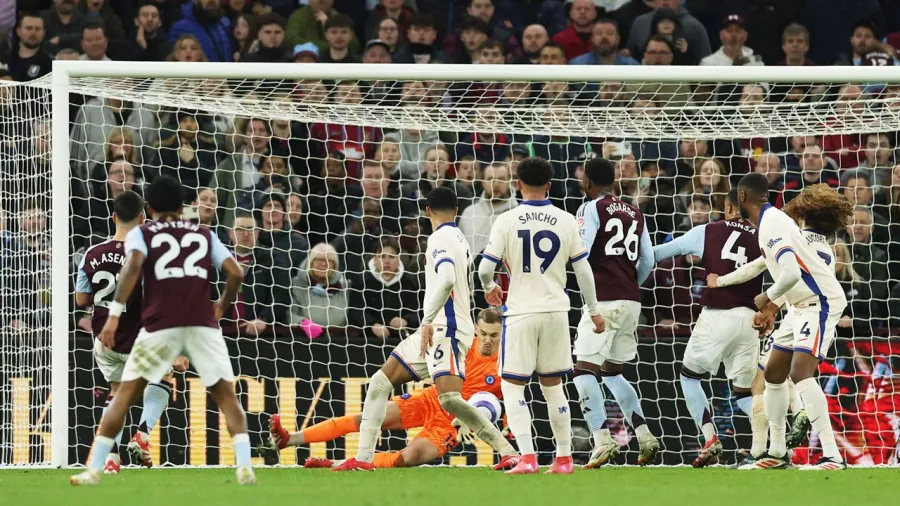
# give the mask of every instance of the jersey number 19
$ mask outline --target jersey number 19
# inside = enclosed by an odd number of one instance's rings
[[[530,230],[518,230],[518,236],[522,241],[522,246],[523,250],[522,259],[523,272],[527,273],[531,272],[532,248],[535,255],[542,261],[540,265],[540,271],[542,274],[548,269],[559,252],[561,243],[560,239],[556,233],[547,230],[539,231],[532,236]],[[542,240],[549,239],[549,249],[542,248]]]

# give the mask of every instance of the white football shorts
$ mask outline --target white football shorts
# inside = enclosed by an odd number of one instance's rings
[[[639,321],[641,309],[641,305],[638,301],[620,300],[618,301],[603,301],[598,303],[599,310],[605,321],[605,329],[603,333],[599,334],[594,333],[594,326],[589,314],[583,308],[582,317],[578,326],[574,349],[575,359],[601,365],[606,361],[619,364],[630,362],[636,358],[637,354],[636,332]]]
[[[122,376],[125,365],[128,358],[128,354],[116,352],[107,348],[101,343],[99,339],[94,339],[93,354],[97,366],[105,380],[110,383],[114,382],[117,383],[122,381]]]
[[[501,378],[526,381],[535,373],[542,377],[564,376],[572,371],[573,364],[567,312],[550,312],[517,315],[503,318],[500,364]]]
[[[465,358],[475,336],[468,336],[464,338],[457,333],[456,329],[449,329],[445,326],[435,325],[431,345],[428,349],[424,358],[420,356],[420,352],[422,340],[419,332],[412,334],[399,343],[391,354],[417,381],[430,377],[434,379],[447,375],[465,377]]]
[[[724,363],[726,376],[736,387],[749,389],[755,376],[759,359],[759,332],[752,327],[755,311],[748,308],[716,309],[705,307],[699,316],[687,345],[682,363],[688,370],[701,374],[716,374],[720,363]]]
[[[146,329],[141,329],[126,363],[122,376],[122,382],[142,378],[151,383],[159,382],[169,373],[172,364],[177,357],[183,355],[189,359],[192,367],[196,371],[205,387],[211,387],[220,380],[231,381],[235,379],[226,344],[221,329],[201,326],[167,328],[149,333]]]
[[[842,312],[824,312],[818,304],[803,308],[792,306],[787,312],[780,324],[764,344],[760,357],[759,366],[764,371],[772,349],[790,352],[801,352],[811,354],[820,360],[824,359],[834,340],[837,323],[842,316]]]

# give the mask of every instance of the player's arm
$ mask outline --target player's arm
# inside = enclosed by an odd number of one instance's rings
[[[573,233],[569,242],[569,259],[580,291],[588,313],[592,317],[596,334],[605,331],[605,323],[599,311],[596,293],[596,287],[592,270],[588,261],[590,249],[585,247],[585,236],[592,231],[594,236],[590,238],[591,247],[596,236],[596,231],[599,227],[599,219],[589,222],[587,218],[579,221],[573,229]],[[589,209],[594,208],[588,203],[582,206]],[[583,215],[589,213],[582,213],[580,208],[579,213]]]
[[[87,257],[83,257],[77,271],[75,291],[75,301],[77,306],[82,307],[86,307],[92,305],[92,291],[90,282],[84,269],[85,259]]]
[[[436,276],[433,282],[427,285],[425,290],[424,305],[424,314],[421,323],[424,325],[430,325],[437,315],[447,302],[455,280],[455,268],[454,261],[449,258],[445,257],[439,259],[435,265]]]
[[[220,320],[236,299],[238,293],[241,288],[244,278],[244,274],[243,269],[231,253],[218,238],[215,234],[210,233],[211,249],[211,257],[213,265],[217,268],[225,271],[226,275],[226,286],[224,291],[216,305],[215,315],[216,320]]]
[[[498,265],[502,263],[505,253],[506,246],[505,242],[504,225],[505,221],[501,215],[497,220],[492,227],[488,244],[482,254],[482,258],[478,267],[478,275],[488,303],[494,305],[500,305],[501,297],[500,288],[494,281],[494,274]]]
[[[639,244],[639,255],[636,270],[637,282],[640,287],[650,275],[653,265],[655,265],[653,247],[645,219],[644,225]]]
[[[747,282],[757,277],[765,271],[766,267],[765,258],[761,256],[750,262],[745,264],[734,271],[728,274],[716,277],[715,285],[708,283],[712,288],[721,287],[725,287],[739,284]]]
[[[705,234],[706,225],[702,225],[691,229],[686,233],[675,239],[666,243],[652,247],[652,251],[653,257],[652,262],[655,264],[667,259],[677,256],[690,255],[694,255],[702,257],[704,252]],[[640,268],[640,260],[638,265]]]
[[[772,273],[775,278],[775,283],[765,292],[757,297],[757,307],[762,310],[773,301],[783,296],[801,280],[801,269],[793,249],[790,244],[785,241],[785,244],[780,246],[774,253],[779,268],[777,273]]]

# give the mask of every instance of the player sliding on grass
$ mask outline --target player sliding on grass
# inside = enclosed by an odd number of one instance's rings
[[[801,469],[830,470],[847,469],[839,452],[829,417],[827,400],[814,375],[821,360],[834,339],[836,324],[847,304],[845,295],[835,276],[832,253],[825,232],[833,233],[847,223],[849,207],[841,205],[835,210],[838,214],[830,215],[817,198],[797,210],[800,225],[812,233],[804,235],[793,219],[768,203],[768,182],[762,174],[748,174],[741,179],[737,190],[743,216],[756,225],[759,232],[759,245],[765,257],[766,266],[776,283],[754,300],[764,319],[770,322],[781,307],[773,302],[783,298],[790,306],[787,315],[773,335],[773,348],[766,365],[764,403],[770,431],[770,444],[768,452],[762,455],[751,468],[758,469],[781,469],[791,465],[787,456],[785,427],[790,398],[787,382],[788,376],[794,381],[810,420],[822,443],[823,456],[817,465],[807,466]],[[819,189],[822,198],[829,194],[827,203],[838,204],[839,200],[830,195],[834,190]],[[806,217],[820,225],[829,225],[829,230],[810,230]],[[837,219],[822,219],[822,212]]]
[[[382,424],[382,430],[412,429],[422,427],[422,431],[401,451],[384,452],[375,454],[373,463],[376,468],[411,467],[422,465],[442,457],[457,445],[460,438],[451,416],[442,409],[436,387],[432,386],[409,394],[393,397],[387,405],[386,416]],[[499,398],[501,394],[497,363],[500,342],[501,316],[497,309],[491,308],[480,312],[476,324],[476,338],[465,359],[466,378],[462,385],[462,398],[468,400],[477,392],[487,392]],[[282,426],[277,414],[270,421],[271,440],[278,449],[320,442],[327,442],[350,433],[358,432],[362,416],[358,414],[329,419],[295,433],[288,433]],[[308,468],[332,467],[342,463],[322,458],[308,458],[303,465]],[[467,428],[463,427],[459,432],[464,433]]]
[[[846,227],[852,214],[852,206],[849,201],[826,185],[820,184],[807,187],[798,196],[785,206],[783,211],[797,223],[803,227],[802,233],[808,244],[820,244],[823,236],[829,238]],[[803,407],[803,401],[790,378],[787,383],[790,391],[790,407],[794,417],[792,428],[785,440],[786,448],[793,448],[802,443],[810,427],[810,421]],[[760,258],[727,275],[719,276],[712,274],[708,276],[708,284],[712,287],[722,287],[743,283],[763,272],[766,267],[765,258]],[[754,397],[762,394],[765,385],[764,372],[776,339],[773,333],[766,342],[759,360],[759,372],[754,380],[753,391]],[[742,464],[742,467],[751,468],[757,458],[765,451],[767,442],[767,429],[758,440],[756,427],[754,427],[754,437],[750,455]],[[774,327],[775,312],[771,311],[757,315],[759,322],[770,330]],[[768,429],[768,419],[763,409],[759,416],[754,405],[754,415],[751,419],[751,424],[758,424]],[[819,246],[817,253],[821,256],[831,258],[831,252]],[[785,318],[786,323],[793,317],[790,311]],[[783,326],[784,332],[791,328]]]
[[[370,380],[359,426],[360,435],[358,455],[335,467],[332,471],[374,470],[375,447],[386,416],[386,408],[395,385],[430,376],[434,381],[441,407],[469,428],[474,434],[500,453],[501,460],[497,467],[503,469],[514,466],[518,460],[517,452],[496,427],[464,400],[461,393],[465,374],[465,358],[474,337],[475,328],[471,318],[470,287],[471,257],[466,239],[455,224],[458,206],[455,193],[448,188],[438,187],[431,191],[426,200],[426,213],[431,222],[433,232],[428,239],[426,255],[426,288],[422,323],[418,332],[403,340],[394,350],[381,369],[374,374]]]

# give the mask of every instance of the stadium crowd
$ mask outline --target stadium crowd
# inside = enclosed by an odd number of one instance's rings
[[[838,273],[850,303],[840,325],[836,357],[821,367],[847,439],[878,438],[883,448],[896,448],[898,423],[883,414],[898,412],[892,385],[900,380],[900,347],[886,338],[900,321],[900,167],[897,131],[781,138],[659,140],[423,131],[236,117],[88,96],[73,99],[71,119],[73,263],[89,245],[105,240],[112,232],[111,199],[124,190],[137,190],[160,173],[181,179],[192,217],[213,228],[248,268],[247,283],[230,319],[242,335],[277,330],[298,340],[321,332],[380,340],[400,336],[418,327],[427,225],[420,203],[435,186],[453,187],[461,201],[459,223],[475,255],[483,251],[494,218],[518,204],[514,184],[517,162],[530,155],[549,159],[557,172],[550,199],[572,213],[584,198],[578,182],[584,162],[598,155],[616,161],[619,197],[644,210],[655,245],[723,215],[725,195],[741,175],[754,170],[770,178],[772,204],[781,207],[809,185],[823,182],[841,191],[855,206],[854,224],[834,243]],[[899,1],[773,0],[568,0],[19,0],[17,16],[1,12],[0,79],[26,83],[50,73],[53,59],[242,62],[572,65],[899,65],[900,5]],[[454,83],[446,88],[413,83],[345,82],[291,84],[287,98],[339,104],[428,105],[445,108],[578,103],[625,106],[654,116],[666,109],[711,104],[739,107],[786,102],[834,102],[829,122],[853,121],[872,97],[900,106],[900,85],[694,87],[684,84],[574,86],[563,83]],[[49,324],[49,267],[48,208],[50,133],[48,117],[26,125],[13,120],[10,93],[0,93],[2,197],[3,326],[38,327]],[[688,335],[705,285],[705,271],[686,257],[658,267],[644,288],[643,330],[649,339]],[[83,312],[75,311],[74,326],[90,329]],[[211,93],[248,93],[226,83]],[[860,456],[880,464],[894,453]],[[26,285],[38,296],[22,297]]]

